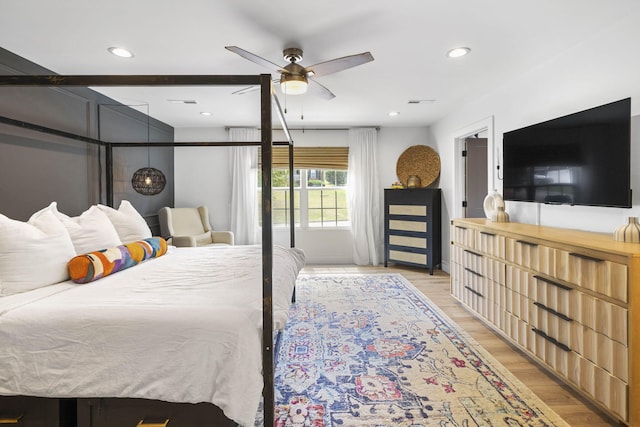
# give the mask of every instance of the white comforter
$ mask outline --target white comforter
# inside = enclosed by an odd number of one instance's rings
[[[202,248],[173,248],[165,255],[83,286],[67,282],[25,293],[0,298],[0,394],[54,397],[122,397],[155,399],[173,402],[210,402],[220,407],[227,417],[242,425],[253,425],[263,386],[261,370],[262,278],[261,249],[258,245]],[[275,246],[274,251],[273,288],[274,328],[282,328],[287,320],[291,296],[297,275],[304,264],[302,251]]]

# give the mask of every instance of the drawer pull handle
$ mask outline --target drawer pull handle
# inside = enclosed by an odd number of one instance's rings
[[[572,288],[558,283],[545,278],[537,275],[532,276],[538,280],[542,281],[546,283],[557,287],[568,291],[572,291],[574,289]]]
[[[465,227],[460,226],[456,226],[456,228],[463,230],[467,230],[467,228]]]
[[[494,237],[497,235],[494,233],[492,233],[484,231],[480,231],[480,235],[481,234],[489,236]]]
[[[567,316],[548,307],[538,302],[534,302],[534,305],[564,320],[571,322],[573,321],[573,319]]]
[[[532,327],[532,331],[546,340],[555,345],[564,351],[568,352],[572,351],[569,347],[564,344],[561,343],[555,339],[556,338],[551,337],[544,332],[538,329]]]
[[[466,267],[465,266],[465,271],[466,271],[476,276],[483,278],[484,276],[479,273],[472,270]]]
[[[4,418],[0,417],[0,424],[3,425],[18,424],[22,418],[22,415],[15,417],[8,417]]]
[[[168,424],[170,420],[168,419],[163,420],[165,421],[154,420],[156,421],[150,421],[148,422],[143,419],[144,420],[140,420],[136,427],[167,427]]]
[[[537,243],[533,243],[528,241],[520,240],[516,240],[516,242],[525,245],[535,247],[539,246],[538,245]]]
[[[463,249],[465,250],[463,251],[473,255],[480,257],[482,257],[482,255],[473,251],[467,249]]]
[[[482,297],[483,297],[483,295],[472,288],[472,287],[465,285],[464,287],[471,292],[477,296]]]
[[[571,256],[572,256],[586,260],[597,262],[604,262],[605,260],[599,258],[593,257],[586,255],[572,252],[568,254]]]

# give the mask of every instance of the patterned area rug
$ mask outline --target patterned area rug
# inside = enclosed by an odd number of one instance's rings
[[[300,275],[297,287],[297,296],[287,328],[280,338],[275,373],[276,395],[276,427],[368,426],[375,427],[439,425],[443,427],[496,426],[568,426],[560,418],[412,285],[399,274],[361,275]]]

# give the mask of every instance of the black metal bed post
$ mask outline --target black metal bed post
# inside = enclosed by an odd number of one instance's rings
[[[290,207],[290,247],[295,247],[295,214],[294,210],[295,206],[294,187],[294,151],[292,141],[288,144],[289,164],[289,177],[290,200],[289,199]],[[295,300],[295,288],[294,290],[294,302]]]
[[[110,142],[105,144],[106,178],[105,177],[106,185],[106,203],[108,207],[113,207],[114,201],[113,176],[113,146]]]
[[[272,194],[272,128],[271,124],[272,118],[272,96],[271,75],[261,75],[261,135],[262,187],[262,254],[263,276],[263,349],[262,356],[264,389],[263,387],[263,395],[264,427],[273,427],[275,418],[274,361],[272,295],[273,245],[272,214],[271,200]]]
[[[290,247],[295,248],[295,208],[294,185],[294,154],[293,143],[290,139],[288,147],[289,159],[289,177],[290,199],[289,201],[290,205]],[[291,302],[294,303],[296,302],[296,287],[294,286],[292,294]]]

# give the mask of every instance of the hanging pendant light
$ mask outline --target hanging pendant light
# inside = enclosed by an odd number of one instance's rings
[[[148,158],[147,167],[141,168],[135,171],[131,180],[132,186],[136,192],[145,195],[156,195],[163,191],[166,184],[166,179],[164,174],[159,170],[150,166],[150,127],[149,106],[147,103],[147,146]]]
[[[156,195],[163,191],[166,184],[166,179],[163,173],[158,169],[150,167],[141,168],[134,172],[131,182],[134,189],[137,192],[144,195]]]

